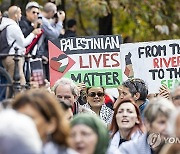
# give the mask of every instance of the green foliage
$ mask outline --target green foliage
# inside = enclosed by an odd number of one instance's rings
[[[178,39],[180,35],[180,1],[174,0],[116,0],[75,0],[71,3],[76,3],[80,6],[80,10],[82,13],[82,17],[84,25],[90,35],[97,33],[98,17],[105,16],[109,13],[113,13],[113,34],[122,34],[123,37],[128,36],[132,37],[133,41],[152,41],[166,39]],[[80,30],[81,36],[84,32]],[[72,10],[67,10],[68,12]]]
[[[98,21],[99,17],[107,16],[109,13],[113,13],[113,34],[120,34],[124,37],[129,36],[135,41],[152,41],[166,39],[180,39],[180,0],[65,0],[66,15],[66,19],[73,18],[77,20],[78,27],[77,31],[78,35],[94,35],[98,34]],[[49,0],[35,0],[42,5]],[[19,5],[25,5],[22,3],[26,0],[10,0],[13,2],[23,2]],[[0,4],[6,3],[6,0],[0,0]],[[57,4],[61,4],[62,0],[56,0]]]

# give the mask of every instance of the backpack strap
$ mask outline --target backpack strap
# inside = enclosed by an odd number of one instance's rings
[[[16,41],[15,39],[11,45],[10,46],[10,50],[12,47]],[[9,25],[7,25],[4,29],[8,28],[7,27],[11,25],[10,23]],[[2,18],[1,17],[1,19],[2,19]],[[0,22],[1,22],[1,21],[0,20]],[[7,36],[6,35],[6,37],[7,37]]]
[[[10,46],[10,50],[16,41],[15,39],[11,45]]]

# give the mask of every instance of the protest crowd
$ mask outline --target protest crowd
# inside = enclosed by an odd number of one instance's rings
[[[180,82],[170,89],[167,85],[163,84],[157,87],[146,82],[145,78],[134,77],[134,68],[131,53],[125,54],[124,74],[129,78],[120,82],[118,72],[104,72],[100,70],[94,74],[90,72],[85,73],[84,80],[82,76],[85,69],[90,70],[95,66],[99,67],[110,68],[120,67],[121,62],[117,60],[118,54],[109,52],[105,54],[100,51],[99,58],[95,57],[97,49],[110,46],[109,50],[114,52],[113,48],[119,48],[118,40],[118,36],[113,37],[93,38],[94,39],[86,38],[75,42],[76,34],[76,22],[73,18],[67,21],[67,30],[64,29],[63,24],[66,16],[64,11],[58,11],[54,3],[48,2],[44,6],[40,6],[36,1],[27,3],[24,16],[22,16],[20,7],[16,6],[10,6],[5,17],[1,11],[0,18],[0,54],[7,54],[9,55],[0,57],[0,67],[4,68],[13,81],[15,75],[16,67],[19,71],[19,84],[22,88],[10,98],[6,97],[10,89],[0,86],[0,154],[180,154]],[[68,54],[72,48],[74,55],[80,59],[80,69],[76,75],[75,71],[69,76],[56,76],[57,73],[62,74],[66,68],[70,69],[67,59],[73,64],[78,61],[76,57],[73,62],[71,54],[70,58],[65,54],[60,55],[49,53],[51,48],[54,52],[59,51],[59,47],[63,47],[63,52],[66,48]],[[86,49],[91,46],[94,55],[89,55],[88,59],[84,59],[83,54],[78,57],[75,50]],[[31,75],[29,82],[29,86],[27,86],[27,81],[26,72],[28,68],[24,58],[29,55]],[[141,47],[139,50],[139,59],[147,54],[146,49]],[[163,63],[159,63],[158,58],[154,58],[154,68],[159,68]],[[148,70],[156,80],[158,75],[156,70]],[[61,44],[55,48],[49,41],[55,42],[59,41]],[[16,66],[14,59],[15,54],[19,55],[18,65]],[[79,46],[69,47],[69,40]],[[180,65],[180,57],[177,55],[177,70]],[[160,51],[166,55],[166,51],[163,47]],[[95,80],[98,80],[99,86],[95,85]],[[109,88],[105,85],[108,84],[115,88]],[[3,79],[0,77],[0,84],[3,84]],[[158,92],[152,92],[154,88],[158,89]],[[150,50],[147,58],[152,56]],[[102,45],[97,45],[98,40]],[[111,59],[112,63],[108,63]],[[172,74],[172,69],[171,72],[167,69]]]

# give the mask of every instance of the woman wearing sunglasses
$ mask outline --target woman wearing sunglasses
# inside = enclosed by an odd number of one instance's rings
[[[144,133],[145,129],[140,116],[140,112],[137,106],[133,100],[129,97],[120,101],[114,111],[114,113],[110,129],[111,133],[111,138],[112,138],[109,149],[110,152],[113,152],[118,149],[118,148],[121,144],[122,143],[129,140],[133,140],[137,139]]]
[[[86,91],[87,97],[87,103],[83,105],[85,108],[89,108],[97,114],[107,125],[111,123],[112,118],[113,114],[113,110],[110,109],[110,108],[106,106],[104,102],[105,98],[104,97],[105,93],[105,89],[102,87],[88,87]]]

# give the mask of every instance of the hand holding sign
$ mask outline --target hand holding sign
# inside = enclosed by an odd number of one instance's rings
[[[159,92],[158,96],[159,96],[169,99],[170,97],[170,92],[168,88],[164,85],[162,85],[159,90]]]

